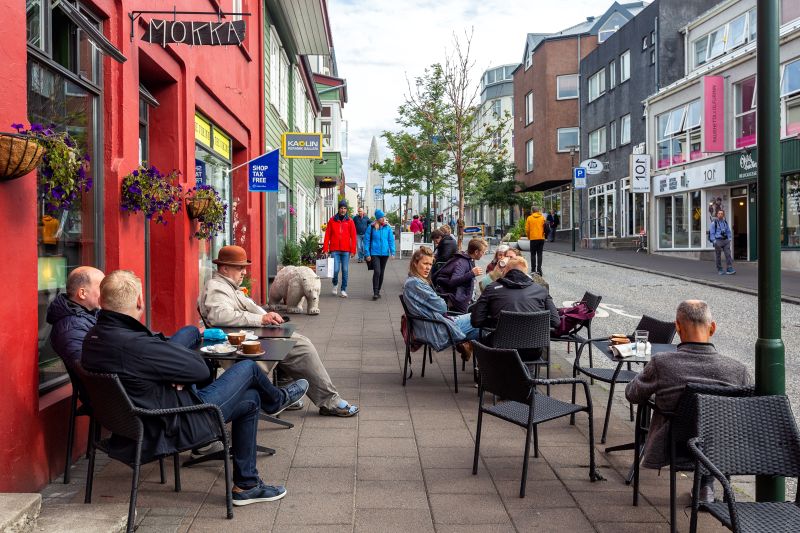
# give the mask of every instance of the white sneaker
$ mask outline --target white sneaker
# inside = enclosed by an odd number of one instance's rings
[[[338,293],[338,289],[337,286],[333,286],[332,290],[332,294],[335,295],[339,294]]]
[[[343,298],[348,298],[347,292],[343,290],[340,295]]]

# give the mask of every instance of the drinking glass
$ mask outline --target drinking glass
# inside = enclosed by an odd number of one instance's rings
[[[635,345],[635,352],[637,356],[642,356],[646,355],[646,350],[648,341],[649,333],[647,330],[636,330],[634,335]]]

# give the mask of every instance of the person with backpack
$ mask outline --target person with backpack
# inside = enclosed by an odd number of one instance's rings
[[[373,272],[373,300],[377,300],[381,297],[380,293],[388,260],[395,255],[395,244],[394,233],[391,226],[387,223],[384,212],[378,208],[375,212],[375,222],[369,226],[365,234],[364,245],[365,249],[366,259]]]
[[[450,310],[460,313],[466,313],[473,296],[475,279],[483,275],[483,269],[475,265],[475,261],[479,260],[488,248],[488,244],[483,238],[474,238],[469,241],[467,252],[457,252],[436,274],[432,279],[434,286],[439,293],[448,296]]]
[[[709,231],[709,239],[714,246],[716,266],[719,275],[732,275],[736,273],[733,267],[733,261],[731,251],[732,232],[730,226],[726,220],[724,210],[717,210],[717,216],[711,223]],[[724,251],[727,265],[727,270],[723,270],[721,256]]]

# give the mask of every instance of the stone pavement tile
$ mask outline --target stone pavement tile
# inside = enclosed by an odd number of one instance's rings
[[[366,480],[422,480],[422,471],[420,466],[419,459],[416,457],[359,457],[357,467],[357,477],[359,481]]]
[[[332,447],[325,446],[321,447],[298,447],[292,463],[292,467],[354,467],[356,458],[356,447]]]
[[[374,407],[372,408],[363,410],[358,416],[363,421],[411,421],[411,417],[407,407]]]
[[[666,532],[670,530],[669,524],[665,523],[661,524],[650,523],[644,522],[645,523],[603,522],[595,522],[595,530],[599,533],[640,533],[643,531],[650,533],[657,533]],[[698,529],[701,531],[707,531],[703,529]]]
[[[589,468],[567,467],[555,467],[556,474],[562,481],[569,491],[626,491],[632,494],[632,487],[625,484],[622,475],[611,468],[598,468],[598,471],[606,480],[592,482],[589,478]]]
[[[419,448],[419,454],[423,468],[458,468],[460,469],[472,467],[474,452],[473,448],[447,447],[439,447],[435,448]]]
[[[585,533],[594,532],[594,529],[581,511],[576,508],[517,508],[508,510],[516,528],[520,531],[527,531],[547,533],[561,533],[565,532],[574,533]],[[649,528],[641,528],[638,532],[646,530],[650,531]]]
[[[645,501],[640,501],[640,505],[634,508],[631,504],[630,494],[625,492],[591,491],[589,492],[572,492],[573,497],[591,522],[605,522],[609,521],[632,522],[662,522],[666,519],[652,506]]]
[[[576,508],[577,504],[560,481],[528,480],[526,487],[526,498],[519,498],[520,479],[515,480],[499,480],[494,482],[507,509],[518,508],[544,509],[555,508]]]
[[[434,533],[430,510],[426,509],[356,509],[355,516],[355,533],[372,533],[376,532],[387,533]]]
[[[376,456],[381,457],[417,457],[418,454],[415,440],[410,438],[393,438],[371,437],[359,437],[358,442],[358,457]]]
[[[412,417],[414,424],[415,430],[426,429],[460,429],[465,427],[465,423],[459,411],[455,410],[449,411],[442,413],[431,413],[427,411],[412,410]]]
[[[588,469],[589,461],[589,450],[588,443],[577,444],[570,446],[566,445],[558,446],[539,446],[540,456],[544,458],[551,464],[555,466],[586,466]],[[597,465],[608,465],[609,461],[606,455],[595,451],[595,461]],[[626,465],[630,466],[629,461]]]
[[[319,493],[289,495],[280,501],[280,505],[275,523],[275,531],[285,531],[297,525],[305,525],[352,524],[353,518],[353,493],[325,494]]]
[[[343,378],[358,378],[362,375],[360,369],[354,368],[328,368],[328,373],[335,385],[338,379]]]
[[[522,453],[517,457],[491,457],[483,458],[481,463],[479,463],[479,473],[487,468],[496,482],[502,480],[519,481],[521,477],[523,461]],[[553,481],[557,479],[552,467],[544,460],[531,457],[529,460],[528,479],[529,484],[532,480]]]
[[[471,468],[425,468],[424,473],[425,483],[429,494],[496,494],[496,489],[494,483],[487,473],[479,470],[478,475],[473,475]]]
[[[357,416],[344,418],[340,417],[322,416],[318,415],[318,408],[312,405],[308,408],[311,412],[304,418],[303,429],[312,428],[348,429],[354,429],[358,427],[359,419],[363,414],[361,411]]]
[[[361,405],[375,407],[407,407],[408,403],[405,393],[400,392],[362,392],[360,396]]]
[[[398,372],[388,372],[383,374],[375,373],[369,373],[361,376],[361,385],[363,386],[371,384],[380,384],[385,386],[387,390],[395,390],[402,382],[402,375]]]
[[[437,523],[436,528],[437,533],[516,533],[517,531],[510,523],[498,524],[464,525],[441,524]]]
[[[339,468],[310,467],[308,468],[293,468],[289,471],[289,475],[286,484],[287,490],[292,494],[316,493],[325,494],[335,494],[341,492],[354,492],[354,469],[349,467]]]
[[[398,362],[387,364],[380,364],[374,365],[363,363],[360,370],[362,374],[366,374],[373,373],[382,374],[395,372],[400,381],[402,378],[401,371],[402,373],[402,368]]]
[[[345,351],[326,351],[323,360],[327,364],[332,361],[339,361],[352,360],[359,361],[363,358],[359,351],[347,350]]]
[[[411,422],[407,421],[389,421],[365,420],[360,422],[358,429],[358,433],[359,437],[373,437],[394,438],[399,437],[414,438],[414,433]]]
[[[439,530],[438,524],[478,525],[487,524],[510,525],[510,519],[499,497],[495,495],[447,494],[434,494],[429,496],[434,522]]]
[[[298,443],[300,447],[317,446],[321,447],[328,446],[355,446],[357,441],[358,431],[356,428],[320,428],[308,427],[303,429],[301,437]]]
[[[462,427],[458,429],[416,429],[415,433],[419,447],[457,447],[474,448],[474,441],[471,434],[467,429]]]
[[[324,365],[329,372],[333,370],[344,369],[360,369],[362,365],[361,359],[326,359]]]
[[[361,509],[428,509],[428,503],[424,483],[420,481],[409,481],[388,480],[384,481],[370,480],[358,480],[356,487],[356,508]]]

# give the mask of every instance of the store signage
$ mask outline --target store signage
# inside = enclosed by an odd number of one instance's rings
[[[211,145],[211,127],[210,123],[199,115],[195,114],[195,139],[200,142],[210,147]]]
[[[600,160],[594,159],[588,159],[582,162],[581,162],[579,166],[585,168],[587,173],[590,175],[594,175],[599,174],[604,171],[604,165]]]
[[[744,152],[737,152],[727,156],[729,160],[727,167],[728,171],[727,182],[734,182],[746,180],[753,180],[758,178],[758,168],[757,149],[753,148],[752,150]]]
[[[654,178],[655,196],[660,196],[680,192],[715,186],[720,186],[725,184],[725,161],[718,161],[713,163],[688,167],[682,170],[666,174],[659,175]]]
[[[276,149],[254,159],[248,163],[248,190],[251,192],[278,192],[279,163],[279,151]]]
[[[724,134],[725,132],[724,123],[724,90],[725,84],[724,77],[720,76],[703,76],[703,92],[704,96],[703,107],[704,114],[703,121],[703,144],[702,151],[706,153],[725,152]]]
[[[650,155],[646,154],[640,155],[631,155],[630,162],[631,190],[635,193],[650,193]]]
[[[585,189],[587,185],[587,180],[586,169],[582,167],[574,167],[573,170],[573,187],[576,189]]]
[[[196,185],[202,185],[206,183],[206,164],[203,160],[195,159],[195,175]]]
[[[227,159],[230,159],[231,155],[230,148],[231,143],[230,138],[215,128],[213,131],[213,148],[215,152]]]
[[[286,158],[295,158],[318,159],[322,158],[322,133],[308,133],[288,132],[283,134],[282,139],[282,147],[281,154]]]
[[[383,199],[383,188],[379,186],[375,186],[374,189],[374,198],[377,202],[378,201]]]
[[[241,20],[226,22],[174,21],[151,19],[142,37],[142,41],[158,44],[165,48],[167,44],[186,44],[194,46],[203,45],[241,45],[245,37],[245,21]]]

